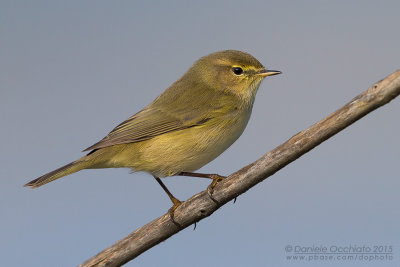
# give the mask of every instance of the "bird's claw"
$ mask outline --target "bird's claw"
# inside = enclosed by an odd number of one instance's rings
[[[173,224],[175,224],[177,227],[182,228],[182,225],[175,221],[174,213],[175,211],[183,202],[179,201],[178,199],[174,198],[175,199],[171,199],[173,203],[173,205],[168,211],[168,213]]]
[[[218,183],[226,178],[225,176],[221,176],[216,174],[213,174],[211,178],[213,179],[213,181],[207,188],[207,190],[208,194],[212,201],[216,203],[216,204],[220,204],[219,203],[213,196],[214,190],[214,188]]]

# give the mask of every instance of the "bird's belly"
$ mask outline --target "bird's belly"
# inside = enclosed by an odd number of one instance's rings
[[[164,134],[142,142],[130,144],[133,149],[126,148],[120,153],[118,157],[129,163],[131,168],[136,171],[146,171],[156,176],[163,177],[170,176],[183,171],[189,172],[194,171],[200,168],[217,157],[238,139],[247,125],[249,115],[232,118],[229,120],[216,120],[212,123],[185,129]]]

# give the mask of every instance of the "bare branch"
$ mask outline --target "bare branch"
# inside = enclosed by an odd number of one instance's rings
[[[175,210],[175,219],[182,227],[181,229],[173,223],[167,213],[138,229],[113,245],[80,265],[81,267],[94,266],[119,266],[133,259],[142,253],[192,224],[210,215],[220,207],[273,174],[329,138],[375,109],[386,104],[400,94],[400,70],[397,71],[378,82],[352,100],[347,104],[327,117],[303,131],[298,133],[283,144],[272,150],[253,163],[232,174],[226,179],[217,184],[214,190],[213,197],[217,202],[211,199],[207,191],[203,191],[190,198]]]

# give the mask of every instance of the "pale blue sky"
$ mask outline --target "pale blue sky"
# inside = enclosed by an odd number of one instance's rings
[[[400,67],[399,1],[238,1],[141,1],[0,1],[0,149],[0,259],[3,266],[75,266],[144,224],[166,212],[170,206],[169,199],[150,175],[142,173],[129,174],[127,169],[90,170],[77,173],[35,190],[21,187],[27,182],[83,155],[80,151],[102,138],[116,125],[142,108],[185,72],[199,57],[218,50],[235,49],[249,52],[268,68],[281,70],[284,74],[266,79],[260,88],[249,124],[241,138],[216,160],[204,167],[202,171],[227,175],[255,160],[268,151],[343,105],[377,81]],[[143,254],[127,266],[400,266],[399,160],[400,156],[400,100],[396,99],[332,138],[240,197],[234,205],[229,203],[210,217],[200,222],[195,231],[189,228]],[[286,245],[312,246],[381,245],[393,246],[393,260],[373,261],[287,261]],[[208,181],[193,178],[176,177],[163,180],[177,197],[184,200],[207,187]]]

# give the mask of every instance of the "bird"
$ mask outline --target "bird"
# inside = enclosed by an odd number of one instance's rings
[[[160,178],[172,176],[187,176],[209,178],[213,180],[211,189],[226,176],[215,174],[195,173],[195,171],[202,167],[217,157],[229,147],[241,136],[249,121],[257,91],[261,83],[266,77],[280,74],[280,71],[266,69],[255,57],[248,53],[236,50],[225,50],[212,53],[199,59],[176,81],[147,106],[115,127],[107,136],[84,150],[87,154],[76,160],[27,183],[27,187],[36,188],[60,178],[85,169],[116,168],[129,168],[133,171],[143,171],[152,175],[164,190],[172,202],[171,214],[182,202],[175,197],[162,182]]]

